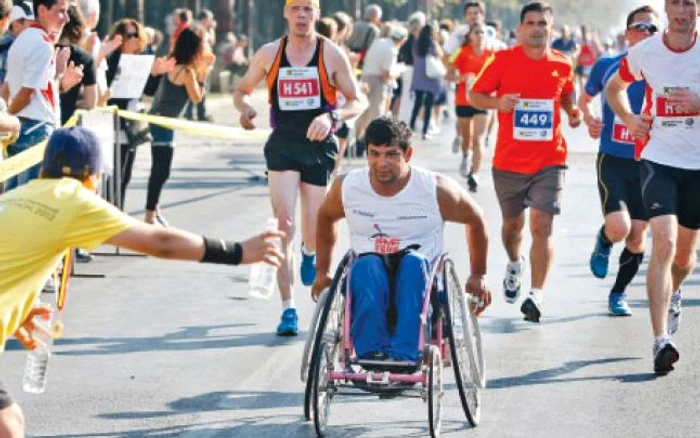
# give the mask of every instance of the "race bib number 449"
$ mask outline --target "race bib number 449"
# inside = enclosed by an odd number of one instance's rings
[[[513,138],[517,140],[528,141],[548,141],[553,139],[554,125],[554,101],[549,99],[521,99],[515,108],[514,115]]]
[[[319,74],[317,67],[287,67],[279,69],[278,84],[278,97],[280,109],[284,111],[290,111],[311,110],[321,108],[321,91]]]

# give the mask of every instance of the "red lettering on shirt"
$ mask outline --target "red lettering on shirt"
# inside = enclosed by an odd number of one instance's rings
[[[635,144],[635,140],[630,133],[627,127],[623,124],[615,123],[613,129],[613,140],[620,143]]]
[[[285,98],[298,98],[315,97],[320,95],[320,87],[318,79],[280,79],[278,88],[280,97]]]
[[[381,254],[390,254],[395,253],[400,251],[400,239],[397,238],[379,237],[375,239],[375,252]]]
[[[656,112],[657,116],[662,117],[691,117],[700,116],[700,113],[687,111],[684,110],[678,106],[674,105],[669,101],[668,97],[662,96],[658,96],[656,103]]]

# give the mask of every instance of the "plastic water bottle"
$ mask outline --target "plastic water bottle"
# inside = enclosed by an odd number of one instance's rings
[[[274,291],[277,279],[277,268],[268,264],[263,262],[259,262],[251,266],[249,281],[249,296],[268,300]],[[278,218],[269,218],[266,223],[266,231],[278,231]],[[281,243],[278,240],[277,245]]]
[[[34,339],[39,342],[37,347],[28,353],[23,380],[23,390],[29,393],[40,394],[45,391],[47,378],[47,369],[53,343],[54,317],[56,311],[52,307],[52,311],[48,319],[44,319],[40,316],[34,316],[35,328],[33,334]]]

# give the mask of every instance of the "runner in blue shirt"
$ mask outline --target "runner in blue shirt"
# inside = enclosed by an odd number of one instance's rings
[[[590,137],[601,140],[597,162],[598,185],[605,222],[597,235],[594,249],[590,259],[591,272],[598,278],[606,278],[612,244],[625,240],[626,245],[619,259],[620,266],[615,283],[609,295],[609,310],[612,316],[630,316],[631,312],[627,302],[625,290],[636,274],[643,259],[648,217],[642,200],[639,164],[635,159],[635,141],[622,121],[617,118],[605,100],[604,92],[601,96],[603,116],[602,120],[592,114],[592,102],[618,70],[624,55],[602,58],[595,64],[579,102]],[[628,15],[625,35],[631,47],[655,33],[658,29],[656,11],[648,5],[636,9]],[[645,99],[646,83],[640,80],[629,87],[628,92],[632,111],[640,114]]]

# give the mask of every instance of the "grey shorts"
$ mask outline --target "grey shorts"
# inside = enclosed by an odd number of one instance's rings
[[[535,174],[523,174],[492,169],[494,184],[501,209],[503,218],[512,218],[518,216],[528,207],[557,215],[560,214],[566,168],[562,166],[554,166],[546,168]]]

